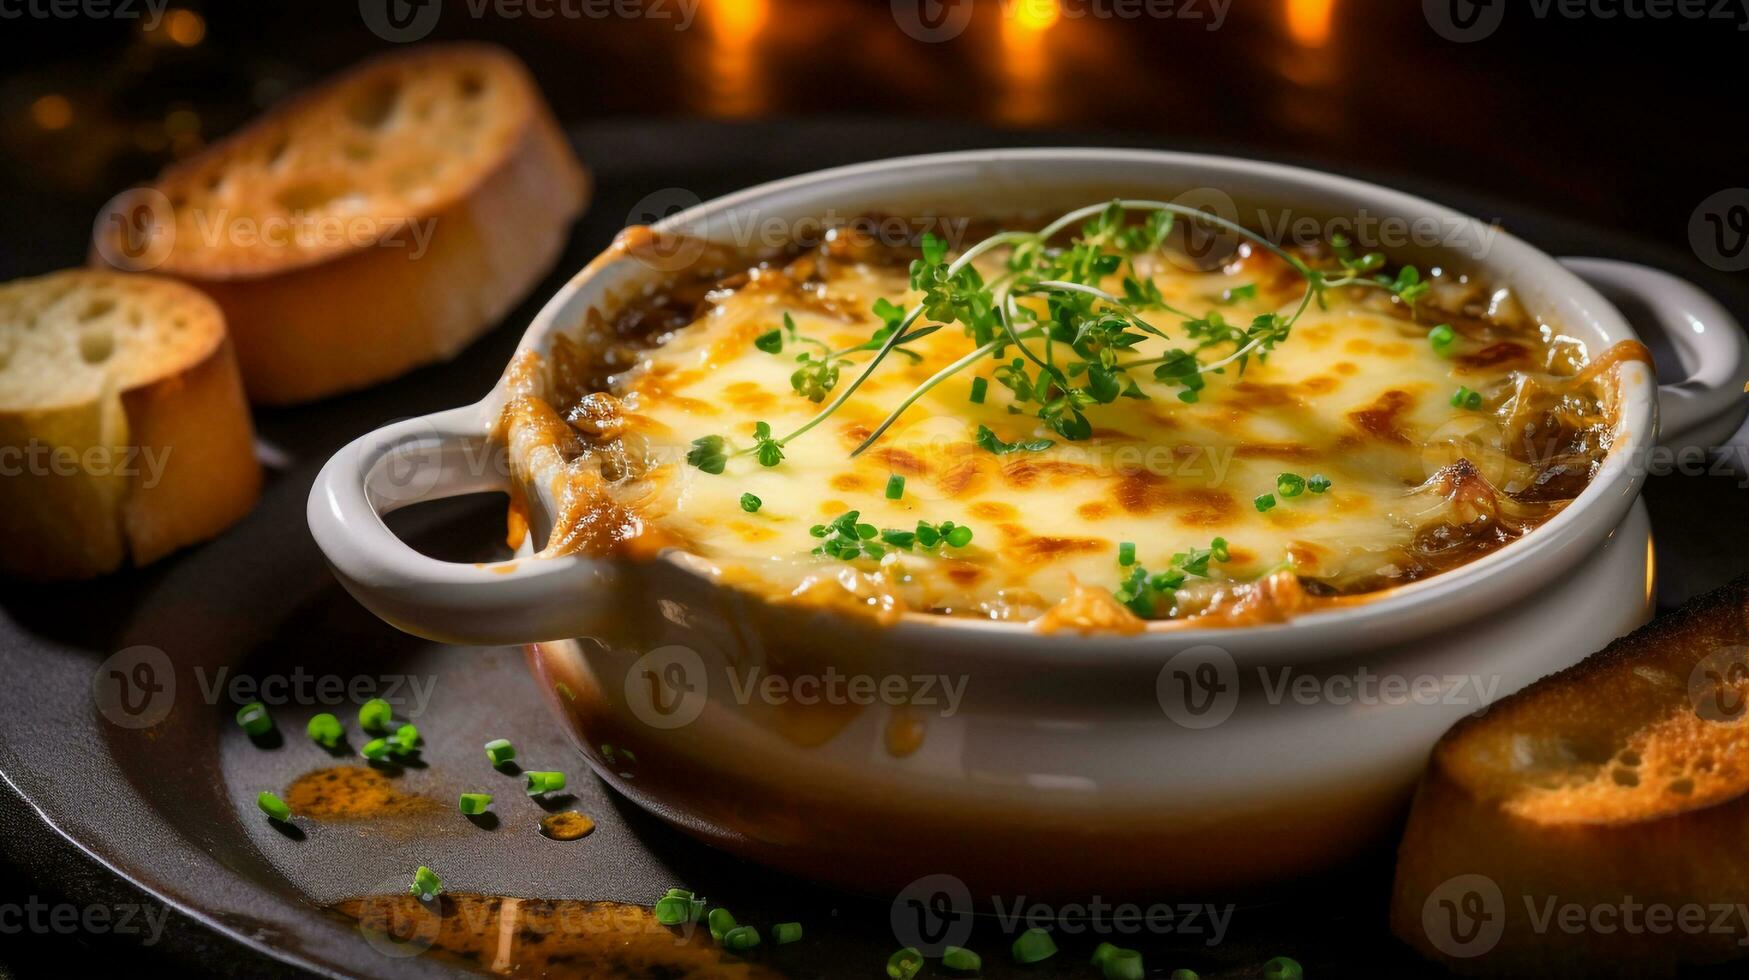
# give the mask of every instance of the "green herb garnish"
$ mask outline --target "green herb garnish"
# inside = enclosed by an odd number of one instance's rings
[[[924,964],[924,959],[920,951],[913,947],[907,947],[892,953],[886,965],[887,976],[893,980],[912,980],[919,972]]]
[[[525,771],[525,789],[528,796],[536,796],[561,790],[566,786],[566,778],[564,772],[554,771],[531,771]]]
[[[1054,444],[1052,440],[1046,439],[1022,440],[1010,443],[1001,441],[992,430],[980,424],[975,439],[978,446],[995,455],[1006,455],[1020,451],[1033,452],[1040,452],[1050,448]]]
[[[500,766],[515,759],[516,753],[513,745],[509,740],[500,738],[485,743],[485,751],[490,764],[495,767]]]
[[[409,893],[422,901],[430,901],[443,892],[443,885],[441,879],[428,867],[420,866],[417,870],[413,881],[409,889]]]
[[[361,728],[368,732],[380,733],[386,731],[391,722],[393,714],[392,706],[385,700],[377,698],[366,702],[359,708],[358,717]]]
[[[290,807],[281,800],[275,793],[263,791],[258,794],[257,803],[260,810],[270,818],[276,821],[283,822],[289,821],[292,815]]]
[[[1058,950],[1050,934],[1042,928],[1030,928],[1021,934],[1012,945],[1011,950],[1014,961],[1021,964],[1031,964],[1041,962],[1055,955]]]
[[[742,510],[748,513],[754,513],[758,512],[762,505],[762,499],[751,493],[743,493],[740,498],[740,505]]]
[[[890,500],[900,500],[903,496],[906,481],[904,476],[899,474],[890,474],[885,491],[885,497]]]
[[[486,812],[492,801],[492,795],[481,793],[461,793],[459,797],[458,808],[463,815],[478,815]]]
[[[243,706],[236,712],[235,719],[244,732],[251,736],[264,735],[274,727],[272,719],[265,706],[259,702],[251,702]]]
[[[307,724],[306,733],[311,740],[327,748],[336,748],[344,736],[344,729],[337,717],[330,713],[320,713],[313,716]]]

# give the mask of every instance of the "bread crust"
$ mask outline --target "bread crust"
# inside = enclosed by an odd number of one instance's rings
[[[1749,578],[1689,603],[1570,669],[1555,674],[1454,727],[1437,746],[1415,800],[1399,853],[1390,924],[1398,937],[1456,973],[1481,976],[1668,977],[1685,966],[1718,963],[1749,955],[1749,711],[1740,710],[1749,688],[1746,672],[1712,667],[1749,661]],[[1738,708],[1736,716],[1702,716],[1715,694]]]
[[[31,580],[84,579],[114,571],[130,560],[141,566],[181,547],[214,536],[249,512],[258,498],[263,477],[253,451],[253,429],[233,351],[225,335],[222,314],[212,300],[171,279],[75,270],[8,286],[13,289],[88,289],[111,280],[125,280],[139,309],[122,308],[148,321],[159,311],[146,309],[141,293],[171,299],[179,324],[148,323],[142,329],[198,338],[170,349],[116,354],[131,361],[113,365],[112,381],[79,400],[12,406],[0,412],[0,445],[18,458],[0,482],[0,574]],[[75,331],[77,324],[43,324],[33,329]]]
[[[339,243],[325,250],[283,248],[266,257],[185,242],[183,234],[156,270],[197,286],[213,297],[225,312],[250,401],[260,404],[295,404],[378,383],[425,364],[448,359],[500,320],[550,269],[564,249],[570,227],[587,197],[589,180],[525,69],[510,54],[486,45],[465,44],[420,49],[368,62],[271,111],[242,132],[167,171],[155,185],[174,201],[181,186],[207,181],[221,162],[268,138],[312,106],[347,97],[376,78],[404,71],[463,71],[472,66],[489,68],[512,83],[513,133],[493,163],[465,183],[438,184],[409,214],[369,215],[371,240]],[[102,262],[103,248],[93,248],[94,261]]]

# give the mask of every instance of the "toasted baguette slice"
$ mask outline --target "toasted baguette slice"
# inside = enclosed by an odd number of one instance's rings
[[[429,47],[373,60],[275,109],[238,134],[165,172],[147,192],[124,195],[125,212],[99,216],[93,259],[133,271],[154,270],[200,286],[224,308],[251,400],[272,405],[300,402],[390,379],[422,364],[449,358],[499,320],[552,267],[585,200],[588,180],[524,67],[509,53],[479,44]]]
[[[170,279],[77,269],[0,285],[0,573],[32,579],[81,579],[114,570],[129,558],[142,565],[188,543],[210,537],[245,515],[258,497],[262,476],[253,452],[252,427],[235,360],[218,306],[197,291]]]
[[[1435,749],[1400,848],[1392,908],[1392,928],[1399,937],[1458,973],[1495,976],[1658,977],[1673,975],[1682,965],[1722,962],[1749,952],[1749,578],[1691,602],[1566,671],[1551,676],[1452,728]]]

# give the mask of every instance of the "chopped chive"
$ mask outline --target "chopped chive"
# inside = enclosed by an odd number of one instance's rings
[[[1095,950],[1090,961],[1091,965],[1103,967],[1104,962],[1112,953],[1117,951],[1120,948],[1109,942],[1100,942]]]
[[[458,807],[461,813],[467,815],[477,815],[486,812],[493,799],[490,794],[478,793],[462,793],[459,797]]]
[[[729,932],[739,925],[732,914],[725,908],[718,907],[710,910],[707,919],[707,923],[713,940],[721,943]]]
[[[943,526],[945,539],[950,546],[957,548],[962,548],[969,544],[973,537],[973,532],[971,528],[962,525],[949,527],[950,522]]]
[[[886,966],[887,975],[894,980],[912,980],[922,968],[924,959],[920,951],[913,947],[907,947],[897,951],[890,956]]]
[[[376,738],[367,742],[361,747],[360,752],[366,759],[379,760],[386,758],[389,753],[390,744],[386,738]]]
[[[489,762],[495,767],[514,760],[516,753],[513,745],[509,740],[500,738],[487,742],[484,747]]]
[[[440,878],[428,867],[420,866],[417,870],[412,884],[409,889],[409,893],[423,901],[429,901],[443,892],[443,885]]]
[[[780,945],[792,943],[801,940],[803,933],[802,925],[796,922],[788,922],[772,925],[772,937],[774,944]]]
[[[1304,980],[1304,970],[1296,960],[1283,956],[1271,959],[1264,965],[1263,974],[1265,980]]]
[[[1135,950],[1118,948],[1111,951],[1102,964],[1102,973],[1106,980],[1143,980],[1146,972],[1141,954]]]
[[[745,951],[760,945],[761,939],[757,929],[751,926],[738,926],[724,935],[722,945],[726,948],[733,951]]]
[[[407,754],[416,750],[420,739],[419,733],[415,725],[409,723],[401,725],[396,731],[392,748],[398,754]]]
[[[1210,544],[1210,554],[1214,560],[1224,563],[1231,560],[1229,544],[1224,537],[1215,537]]]
[[[890,500],[898,500],[902,498],[906,481],[904,476],[899,474],[891,474],[887,483],[885,493],[886,498]]]
[[[755,338],[754,344],[759,350],[769,353],[778,353],[782,350],[783,342],[781,329],[774,329]]]
[[[658,922],[665,926],[676,926],[692,921],[694,899],[689,895],[676,895],[672,893],[657,901],[654,907],[654,915]]]
[[[566,778],[564,772],[554,771],[531,771],[524,772],[526,783],[527,795],[534,796],[563,789],[566,784]]]
[[[330,713],[320,713],[313,716],[306,725],[306,733],[311,740],[328,748],[335,748],[344,736],[343,726],[336,716]]]
[[[1180,968],[1174,970],[1170,976],[1169,980],[1201,980],[1200,976],[1196,971],[1186,968]]]
[[[1029,964],[1040,962],[1055,955],[1057,948],[1050,934],[1042,928],[1031,928],[1022,933],[1012,944],[1011,953],[1016,963]]]
[[[970,401],[975,404],[983,404],[985,401],[988,385],[987,379],[981,377],[973,379],[971,386]]]
[[[1134,542],[1123,542],[1119,544],[1118,561],[1119,565],[1127,567],[1135,564],[1136,558],[1136,548]]]
[[[1276,506],[1276,497],[1272,494],[1263,494],[1254,499],[1254,506],[1259,513],[1266,512]]]
[[[257,803],[261,811],[273,820],[282,822],[289,821],[292,815],[291,808],[275,794],[267,791],[263,791],[258,794]]]
[[[1306,486],[1306,480],[1297,474],[1291,473],[1283,473],[1278,476],[1276,485],[1277,493],[1283,498],[1294,498],[1304,493]]]
[[[750,493],[743,493],[740,498],[740,505],[744,512],[753,513],[758,512],[762,505],[762,500],[757,496],[749,492]]]
[[[1476,410],[1481,407],[1483,400],[1481,394],[1465,386],[1460,386],[1449,401],[1452,406],[1461,409]]]
[[[1442,324],[1433,328],[1429,333],[1429,340],[1435,351],[1443,356],[1448,352],[1456,338],[1455,332],[1448,324]]]
[[[949,946],[944,949],[942,957],[943,966],[952,971],[964,973],[975,973],[981,971],[981,957],[971,950],[956,946]]]
[[[360,707],[358,715],[360,725],[366,732],[386,732],[392,718],[392,708],[387,701],[379,698],[369,700]]]
[[[263,735],[273,728],[273,722],[265,706],[258,702],[252,702],[241,707],[236,714],[236,722],[248,735],[255,736]]]
[[[1313,494],[1320,494],[1324,493],[1330,489],[1332,485],[1332,481],[1327,477],[1320,474],[1312,476],[1307,482],[1307,487]]]

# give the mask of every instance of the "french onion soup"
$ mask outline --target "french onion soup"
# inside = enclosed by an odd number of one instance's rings
[[[698,261],[512,364],[502,423],[518,475],[550,491],[558,512],[541,554],[650,557],[669,547],[687,551],[722,582],[772,601],[821,605],[891,620],[907,612],[1034,623],[1036,628],[1135,633],[1151,622],[1244,626],[1356,600],[1469,563],[1529,533],[1579,496],[1609,452],[1615,431],[1615,363],[1648,356],[1637,342],[1594,353],[1521,306],[1513,293],[1457,271],[1394,265],[1343,240],[1285,246],[1228,225],[1234,246],[1206,261],[1191,258],[1185,226],[1215,220],[1155,202],[1122,200],[950,246],[932,234],[897,244],[843,232],[761,254],[698,245]],[[648,233],[622,237],[620,256],[654,246]],[[513,538],[525,527],[526,507],[512,508]]]

